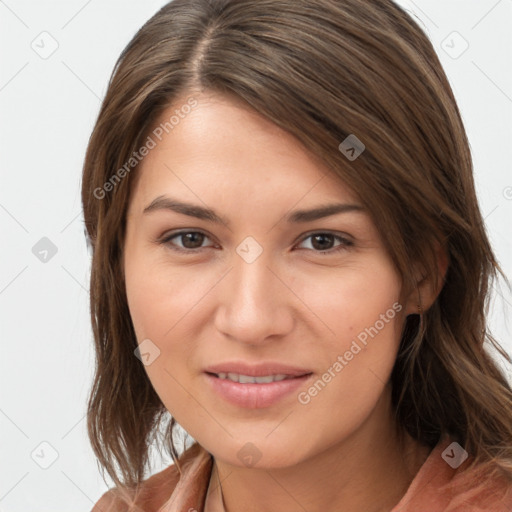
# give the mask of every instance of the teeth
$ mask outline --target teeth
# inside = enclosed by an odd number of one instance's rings
[[[269,383],[283,380],[290,377],[286,375],[282,374],[264,376],[260,376],[256,377],[233,373],[220,373],[216,375],[222,379],[228,379],[234,382],[243,383],[241,384],[250,383]]]

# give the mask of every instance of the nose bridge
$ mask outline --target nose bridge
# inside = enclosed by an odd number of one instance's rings
[[[273,282],[276,278],[269,269],[270,258],[267,251],[261,251],[258,255],[255,251],[255,247],[250,247],[247,253],[241,253],[244,247],[242,243],[237,249],[237,254],[234,258],[234,266],[229,284],[230,292],[230,306],[238,311],[238,315],[243,314],[248,321],[251,316],[257,316],[258,311],[267,314],[271,311],[272,294],[270,292],[274,286]]]
[[[270,269],[270,254],[263,251],[255,256],[254,247],[244,252],[244,247],[241,243],[242,251],[238,247],[233,259],[233,267],[223,284],[222,298],[217,316],[217,328],[221,331],[240,341],[247,341],[253,343],[264,339],[273,334],[282,334],[291,327],[292,318],[286,304],[286,296],[276,288],[283,285]]]

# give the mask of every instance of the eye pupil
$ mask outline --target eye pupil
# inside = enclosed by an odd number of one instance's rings
[[[321,243],[319,247],[317,246],[316,242],[318,239],[323,240],[328,239],[327,244],[328,246],[332,243],[333,239],[333,235],[323,234],[319,234],[312,236],[313,243],[312,244],[315,249],[321,250],[325,250],[330,248],[331,247],[327,247]]]
[[[201,247],[203,240],[203,236],[201,233],[195,232],[191,232],[189,233],[181,234],[184,247],[191,249],[199,247]],[[188,246],[186,242],[187,241],[192,241],[192,246]],[[194,239],[197,242],[197,237],[199,237],[199,244],[195,243],[194,244]]]

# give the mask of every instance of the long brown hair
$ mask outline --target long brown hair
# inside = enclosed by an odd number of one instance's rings
[[[407,290],[417,286],[413,269],[416,262],[443,287],[434,303],[422,316],[408,315],[392,377],[392,397],[399,429],[432,448],[446,433],[464,447],[479,463],[512,480],[512,390],[487,348],[494,348],[510,364],[512,360],[489,332],[486,321],[492,284],[501,275],[510,287],[492,251],[476,197],[470,151],[462,120],[451,88],[430,41],[413,19],[390,0],[174,0],[163,7],[138,31],[117,61],[88,146],[83,169],[82,200],[86,227],[93,249],[90,300],[96,356],[96,370],[88,404],[88,430],[92,447],[100,463],[118,487],[135,487],[145,478],[150,444],[164,445],[176,463],[178,454],[172,438],[177,423],[171,417],[162,433],[159,426],[170,417],[153,388],[141,362],[134,354],[137,344],[127,304],[122,264],[126,212],[137,164],[126,165],[162,112],[177,99],[205,89],[239,99],[296,137],[358,195],[371,214]],[[349,164],[337,146],[352,133],[366,145],[363,153]],[[450,260],[444,283],[436,263],[435,244],[443,246]]]

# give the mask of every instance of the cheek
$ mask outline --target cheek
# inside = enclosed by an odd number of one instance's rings
[[[189,377],[189,366],[194,350],[194,339],[183,331],[194,305],[198,302],[198,287],[191,284],[185,273],[172,271],[134,251],[125,261],[126,289],[128,304],[132,321],[141,352],[150,353],[151,361],[145,365],[145,369],[154,389],[167,409],[181,421],[188,410],[195,406],[189,394],[183,391],[183,386]]]
[[[359,335],[364,339],[364,333],[377,323],[377,328],[381,333],[383,338],[396,338],[400,334],[389,327],[397,320],[402,305],[398,304],[400,293],[400,285],[399,278],[386,260],[375,259],[375,260],[352,265],[348,263],[343,269],[331,269],[323,275],[319,273],[314,280],[304,275],[300,278],[295,278],[293,282],[294,290],[324,328],[326,346],[336,349],[342,349],[353,338]]]
[[[324,345],[325,352],[323,356],[324,364],[320,366],[317,379],[311,382],[309,387],[299,390],[298,396],[299,410],[304,416],[303,425],[311,422],[306,418],[314,418],[315,428],[323,433],[323,441],[328,445],[349,436],[356,430],[362,427],[377,408],[381,411],[374,417],[379,417],[383,410],[378,405],[384,397],[395,361],[398,349],[397,331],[400,323],[398,311],[392,305],[383,310],[386,320],[382,320],[368,310],[366,315],[361,315],[358,320],[359,324],[357,328],[346,328],[339,323],[336,337],[328,346]],[[380,308],[375,308],[373,312],[381,312]],[[300,423],[296,415],[295,420]]]
[[[374,405],[388,380],[394,364],[399,345],[403,319],[399,280],[392,267],[381,261],[370,266],[346,268],[337,274],[333,273],[327,278],[304,283],[299,295],[303,296],[309,309],[319,317],[323,336],[320,344],[317,338],[309,340],[309,352],[319,354],[319,363],[320,380],[314,389],[305,390],[304,403],[310,399],[322,408],[327,403],[344,403],[356,416],[367,407]]]
[[[204,285],[191,279],[191,274],[185,269],[177,269],[165,264],[149,252],[136,247],[132,250],[128,247],[125,263],[125,276],[127,298],[131,316],[138,339],[150,338],[160,344],[165,339],[172,336],[173,329],[179,328],[179,324],[193,308]]]
[[[135,249],[125,260],[126,288],[129,310],[139,344],[148,339],[157,347],[158,356],[153,363],[145,368],[157,392],[165,388],[166,395],[180,389],[172,377],[181,382],[190,378],[190,374],[198,371],[195,366],[196,354],[199,349],[200,331],[206,325],[204,318],[211,318],[211,312],[204,311],[207,304],[206,296],[218,280],[217,276],[185,267],[173,267],[147,252]]]

